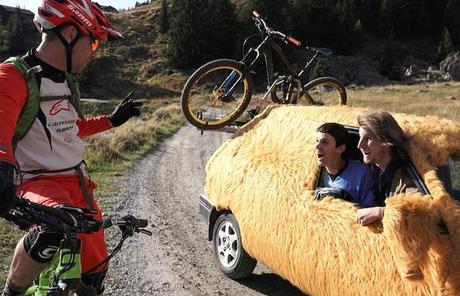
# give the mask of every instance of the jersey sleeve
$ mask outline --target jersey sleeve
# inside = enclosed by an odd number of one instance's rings
[[[359,207],[361,208],[365,208],[378,206],[378,204],[377,200],[375,196],[375,185],[373,176],[372,172],[370,168],[364,165],[363,166],[364,172],[361,181],[359,193]]]
[[[112,126],[109,120],[107,115],[103,115],[105,116],[89,117],[82,120],[80,119],[77,120],[77,125],[79,129],[79,131],[78,135],[82,138],[90,136],[97,133],[105,131],[111,128],[112,128]]]
[[[13,148],[12,140],[16,129],[16,125],[27,98],[28,93],[26,82],[21,73],[13,66],[9,64],[0,64],[0,120],[1,124],[0,133],[0,160],[5,160],[14,164],[16,164]]]

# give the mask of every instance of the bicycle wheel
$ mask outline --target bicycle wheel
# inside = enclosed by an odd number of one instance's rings
[[[311,81],[304,85],[304,90],[301,94],[299,99],[298,104],[307,105],[333,105],[335,104],[346,105],[347,99],[347,95],[346,90],[344,86],[338,79],[331,77],[321,77]]]
[[[220,59],[205,64],[193,73],[186,83],[182,92],[181,101],[182,110],[187,120],[195,126],[201,129],[216,129],[228,125],[237,119],[246,109],[250,101],[252,94],[252,79],[249,73],[245,69],[245,65],[234,60],[224,59]]]

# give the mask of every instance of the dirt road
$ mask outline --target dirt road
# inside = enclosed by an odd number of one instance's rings
[[[112,261],[112,267],[108,277],[106,295],[171,295],[176,296],[197,295],[303,295],[299,290],[260,264],[249,278],[237,282],[227,278],[220,273],[215,265],[210,243],[207,240],[207,226],[198,212],[199,195],[203,190],[205,164],[212,154],[231,134],[212,132],[206,132],[202,135],[190,125],[186,125],[173,136],[162,143],[153,151],[133,167],[121,181],[121,191],[113,197],[112,210],[121,214],[132,213],[150,220],[153,236],[138,235],[128,240],[124,248]]]

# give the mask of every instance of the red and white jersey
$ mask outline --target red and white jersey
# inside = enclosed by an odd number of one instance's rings
[[[73,167],[79,164],[82,159],[84,144],[79,135],[79,128],[77,124],[78,115],[75,109],[70,102],[71,93],[66,81],[58,83],[44,77],[41,79],[40,92],[40,113],[35,120],[32,126],[24,138],[19,141],[16,146],[15,155],[20,168],[23,173],[36,170],[43,170],[54,171]],[[73,173],[72,170],[67,173]]]
[[[0,160],[4,160],[17,163],[22,173],[37,170],[53,171],[66,169],[78,165],[82,160],[84,145],[82,138],[112,128],[108,118],[104,116],[80,119],[75,109],[70,102],[71,91],[67,84],[64,73],[33,57],[30,52],[26,60],[30,66],[41,65],[43,70],[36,75],[39,83],[40,97],[40,111],[28,133],[19,141],[13,154],[12,140],[18,119],[27,99],[27,87],[26,82],[20,73],[11,65],[0,64],[0,102],[0,120],[2,124],[0,131]],[[57,174],[75,174],[74,170]],[[35,177],[36,175],[26,175],[25,178]]]

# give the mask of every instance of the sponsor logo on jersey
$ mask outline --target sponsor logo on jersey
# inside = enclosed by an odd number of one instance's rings
[[[54,104],[53,105],[49,113],[49,114],[53,116],[57,114],[62,111],[70,111],[69,102],[70,101],[62,99],[60,100],[59,100]]]

